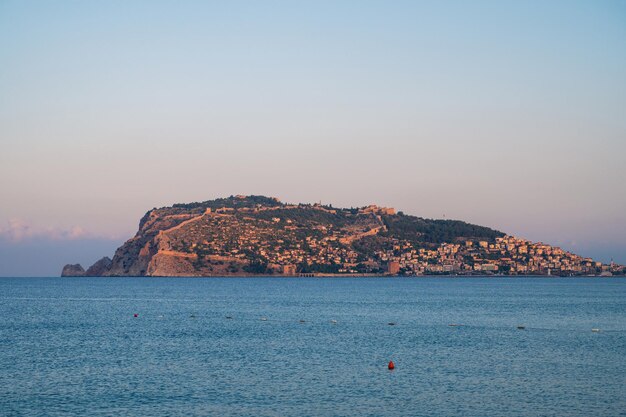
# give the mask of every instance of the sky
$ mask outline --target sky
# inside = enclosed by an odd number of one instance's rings
[[[422,217],[458,219],[495,228],[513,235],[556,245],[584,256],[626,264],[626,2],[620,1],[234,1],[222,2],[200,1],[1,1],[0,6],[0,276],[58,275],[64,263],[80,262],[86,267],[135,234],[140,217],[151,208],[241,194],[269,195],[290,203],[322,201],[342,208],[376,203]]]

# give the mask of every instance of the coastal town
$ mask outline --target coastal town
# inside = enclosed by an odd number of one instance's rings
[[[511,236],[497,237],[494,242],[468,240],[460,244],[441,244],[436,250],[415,249],[408,245],[399,243],[396,250],[377,252],[378,258],[387,264],[387,273],[409,275],[440,274],[469,274],[544,275],[570,276],[575,275],[594,275],[607,276],[624,273],[624,267],[613,263],[607,265],[563,250],[543,243],[535,243]]]

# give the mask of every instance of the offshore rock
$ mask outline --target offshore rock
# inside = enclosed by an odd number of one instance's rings
[[[61,275],[63,277],[74,277],[85,276],[85,271],[83,267],[79,264],[68,264],[63,267]]]
[[[113,261],[108,257],[103,257],[91,266],[87,270],[84,274],[86,276],[100,276],[105,275],[110,268]]]

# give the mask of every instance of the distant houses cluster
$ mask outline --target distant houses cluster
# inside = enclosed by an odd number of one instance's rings
[[[543,243],[535,243],[511,236],[494,238],[496,242],[467,240],[462,243],[444,243],[435,249],[414,248],[406,242],[399,242],[390,250],[376,252],[377,257],[388,265],[387,271],[392,274],[416,275],[450,273],[467,274],[478,273],[520,275],[534,274],[543,275],[603,275],[624,274],[624,267],[616,264],[603,264],[592,259],[583,257]]]

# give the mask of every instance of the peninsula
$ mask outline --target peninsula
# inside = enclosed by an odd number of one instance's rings
[[[375,205],[357,208],[336,208],[330,205],[312,204],[286,204],[273,197],[237,195],[198,203],[180,204],[148,211],[140,221],[138,233],[117,249],[112,259],[105,257],[86,270],[79,264],[65,265],[61,276],[255,276],[262,275],[307,276],[347,275],[359,276],[380,275],[493,274],[516,275],[603,275],[624,274],[625,266],[598,262],[543,243],[535,243],[508,235],[496,230],[455,220],[441,220],[425,219]]]

